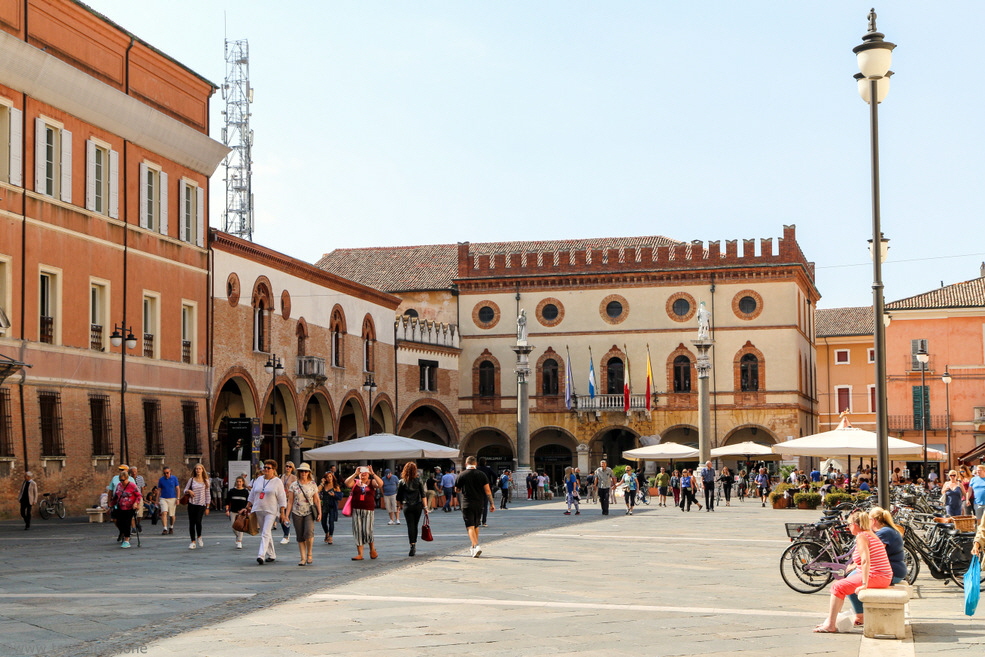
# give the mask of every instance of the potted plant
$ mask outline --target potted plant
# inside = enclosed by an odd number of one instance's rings
[[[651,497],[659,495],[659,491],[656,485],[656,477],[650,477],[647,482],[649,490],[648,492]]]
[[[788,507],[789,501],[785,494],[792,486],[789,484],[778,484],[769,494],[769,499],[774,509],[783,509]]]
[[[827,494],[824,499],[824,503],[827,508],[833,508],[842,503],[852,501],[852,495],[845,492],[841,489],[837,489],[836,492],[832,492]]]
[[[821,494],[814,492],[799,492],[794,495],[794,501],[798,509],[816,509],[821,503]]]

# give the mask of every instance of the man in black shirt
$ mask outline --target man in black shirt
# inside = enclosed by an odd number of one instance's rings
[[[490,513],[495,511],[495,507],[488,477],[482,472],[477,469],[475,456],[469,456],[466,460],[466,468],[457,478],[455,484],[455,490],[460,496],[460,502],[465,523],[471,543],[470,556],[479,557],[482,551],[479,545],[479,530],[482,518],[483,511],[488,501],[488,509]]]
[[[490,485],[491,490],[494,488],[498,478],[492,468],[489,467],[486,463],[486,459],[483,457],[478,459],[478,465],[476,469],[486,475],[487,478]],[[482,528],[487,526],[487,510],[484,504],[481,521]]]

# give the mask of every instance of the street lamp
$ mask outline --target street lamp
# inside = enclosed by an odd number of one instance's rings
[[[889,88],[888,76],[894,44],[884,41],[884,35],[876,31],[876,13],[870,10],[868,31],[862,38],[863,43],[853,49],[861,72],[858,85],[862,98],[870,107],[872,210],[872,244],[879,243],[880,247],[873,255],[873,296],[877,448],[878,487],[879,503],[885,506],[889,504],[889,493],[888,416],[886,386],[886,356],[882,270],[885,244],[881,228],[879,180],[878,115],[878,104],[885,98]]]
[[[271,425],[272,437],[272,445],[276,446],[276,401],[275,397],[276,391],[276,380],[278,376],[283,374],[285,368],[280,360],[274,352],[264,366],[265,372],[272,375],[271,406],[272,421]]]
[[[947,458],[948,470],[950,470],[951,448],[951,426],[950,409],[949,388],[952,378],[946,366],[945,371],[941,378],[943,383],[945,384],[946,402],[946,430]]]
[[[927,407],[926,372],[929,355],[922,346],[916,357],[921,366],[921,425],[923,444],[923,461],[922,476],[924,477],[925,487],[928,483],[928,470],[927,453],[928,447],[927,440]]]
[[[129,463],[125,402],[126,386],[126,362],[127,350],[133,350],[137,344],[137,340],[132,331],[132,327],[125,327],[125,323],[118,325],[114,323],[114,330],[110,337],[112,347],[120,347],[125,344],[126,349],[121,349],[121,397],[120,420],[121,434],[120,463]],[[127,333],[124,338],[124,329]]]
[[[377,389],[373,373],[367,373],[367,378],[363,385],[363,389],[369,393],[368,429],[367,435],[372,435],[373,431],[372,432],[373,399],[373,395]]]

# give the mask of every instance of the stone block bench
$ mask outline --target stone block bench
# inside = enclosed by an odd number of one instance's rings
[[[863,635],[868,638],[885,637],[890,637],[903,640],[905,636],[905,606],[911,598],[911,588],[906,583],[902,583],[883,589],[866,589],[857,594],[864,607],[864,622]]]
[[[107,512],[107,510],[100,507],[93,508],[87,508],[86,511],[90,523],[103,523],[105,520],[105,515]]]

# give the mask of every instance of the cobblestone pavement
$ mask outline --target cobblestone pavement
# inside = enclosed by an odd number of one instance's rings
[[[297,567],[297,544],[277,545],[278,562],[260,567],[255,562],[258,538],[249,536],[243,550],[236,550],[225,516],[214,514],[206,520],[206,549],[190,550],[183,517],[174,536],[159,536],[159,529],[147,523],[141,549],[120,550],[113,527],[76,521],[37,520],[28,533],[12,522],[0,523],[0,551],[5,565],[0,583],[0,655],[192,655],[249,657],[253,655],[447,655],[453,651],[474,655],[597,655],[600,650],[638,650],[649,656],[759,654],[866,655],[973,655],[985,649],[985,631],[980,620],[964,617],[961,591],[921,574],[910,610],[914,637],[907,641],[863,639],[860,631],[842,635],[814,635],[810,631],[827,610],[827,592],[804,596],[787,588],[776,566],[787,541],[782,523],[815,519],[817,512],[763,509],[757,503],[737,503],[710,513],[648,506],[627,517],[618,505],[606,519],[591,505],[579,516],[564,516],[559,502],[518,502],[507,512],[494,512],[482,534],[483,556],[470,559],[461,514],[432,513],[435,543],[419,543],[418,557],[408,558],[405,526],[387,526],[385,513],[377,513],[376,530],[380,559],[354,563],[348,520],[341,521],[332,547],[317,539],[314,566]]]

